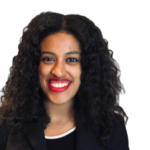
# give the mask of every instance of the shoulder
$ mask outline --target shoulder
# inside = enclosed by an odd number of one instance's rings
[[[124,120],[122,116],[118,115],[118,120],[115,121],[113,125],[113,129],[110,137],[108,141],[108,144],[111,149],[118,150],[129,150],[128,136],[127,133]]]
[[[7,121],[1,118],[0,119],[0,149],[4,149],[5,144],[8,133],[7,135],[7,129],[6,126],[7,128],[6,122]]]
[[[4,132],[5,122],[1,117],[0,119],[0,149],[4,149]]]
[[[1,118],[0,116],[0,131],[3,131],[5,129],[6,130],[7,125],[6,124],[6,120]]]

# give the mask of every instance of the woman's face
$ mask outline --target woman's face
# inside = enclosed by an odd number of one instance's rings
[[[67,102],[73,100],[73,98],[77,92],[79,88],[80,84],[81,69],[80,56],[81,51],[79,43],[75,37],[73,35],[61,32],[58,32],[58,33],[48,36],[41,42],[41,54],[39,67],[38,71],[39,75],[39,79],[41,86],[42,89],[45,94],[46,98],[51,102],[55,104],[62,104]]]

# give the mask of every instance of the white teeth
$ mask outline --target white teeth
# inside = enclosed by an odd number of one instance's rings
[[[68,83],[63,83],[65,84],[58,83],[60,84],[50,84],[54,87],[59,87],[60,88],[68,85]]]

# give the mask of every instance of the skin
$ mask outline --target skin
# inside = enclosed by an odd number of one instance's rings
[[[74,97],[78,90],[81,83],[80,81],[81,71],[80,53],[81,53],[80,45],[78,41],[73,35],[63,32],[59,32],[52,35],[47,36],[41,43],[41,55],[39,67],[38,71],[39,73],[39,78],[41,86],[42,89],[45,95],[44,102],[45,107],[51,119],[51,121],[47,126],[44,132],[46,136],[53,136],[61,134],[71,129],[75,126],[73,107]],[[56,93],[50,90],[47,84],[47,80],[53,78],[64,78],[69,80],[72,81],[72,82],[69,88],[62,92],[58,93]],[[79,53],[71,54],[65,54],[69,52],[74,52],[78,52]],[[74,58],[73,60],[69,58]],[[50,53],[54,53],[53,55]]]

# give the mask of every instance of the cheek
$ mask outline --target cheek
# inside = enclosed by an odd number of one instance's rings
[[[71,71],[70,72],[76,76],[80,76],[81,74],[81,65],[79,64],[75,67],[66,68]]]
[[[78,67],[74,68],[71,69],[72,73],[72,74],[76,80],[77,82],[77,79],[80,83],[81,70],[80,64]]]
[[[41,83],[42,79],[46,78],[46,77],[49,73],[50,72],[50,68],[42,64],[40,64],[38,70],[38,72],[40,81]]]

